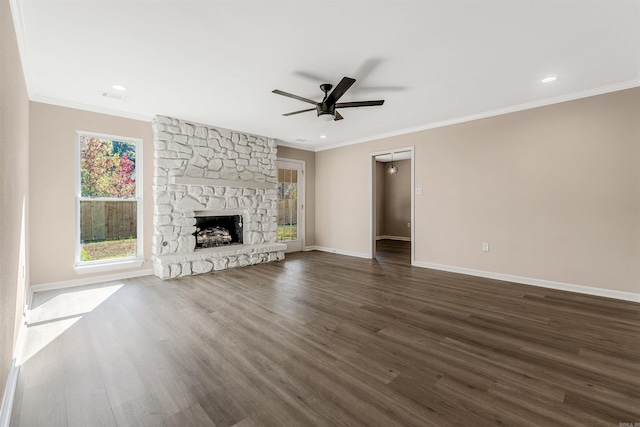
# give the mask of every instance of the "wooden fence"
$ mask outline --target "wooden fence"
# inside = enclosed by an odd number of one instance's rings
[[[137,236],[137,201],[81,201],[80,207],[81,229],[81,241],[96,241],[128,238]]]

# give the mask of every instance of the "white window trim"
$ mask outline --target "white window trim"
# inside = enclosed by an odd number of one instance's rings
[[[143,238],[143,149],[143,140],[138,138],[125,137],[81,131],[75,131],[75,187],[76,220],[75,229],[75,264],[74,269],[77,274],[87,274],[141,267],[144,261]],[[81,250],[80,212],[81,190],[80,145],[81,136],[119,141],[135,144],[136,148],[136,195],[134,199],[137,203],[137,236],[136,244],[137,252],[136,256],[94,261],[82,261],[80,256]],[[116,198],[95,198],[96,201],[105,200],[124,200]]]

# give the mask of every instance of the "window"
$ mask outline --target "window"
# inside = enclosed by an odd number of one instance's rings
[[[76,214],[77,220],[76,253],[76,269],[77,273],[105,271],[122,268],[139,267],[142,263],[142,203],[142,169],[141,140],[81,132],[77,132]]]

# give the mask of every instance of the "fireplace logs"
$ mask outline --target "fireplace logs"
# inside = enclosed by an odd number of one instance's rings
[[[232,238],[228,230],[224,228],[216,226],[216,227],[197,231],[196,240],[198,246],[205,248],[212,246],[218,246],[224,244],[228,244],[232,242]]]

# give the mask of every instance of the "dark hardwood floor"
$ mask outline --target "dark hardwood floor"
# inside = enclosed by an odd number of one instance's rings
[[[497,425],[528,426],[598,426],[640,422],[640,304],[533,287],[413,267],[399,262],[385,262],[388,257],[370,260],[318,252],[288,254],[284,261],[169,281],[146,277],[99,285],[37,294],[33,302],[24,361],[20,374],[11,426],[343,426],[474,426]]]
[[[385,263],[389,263],[411,265],[411,241],[402,241],[386,239],[381,239],[376,242],[376,259],[381,262]]]

